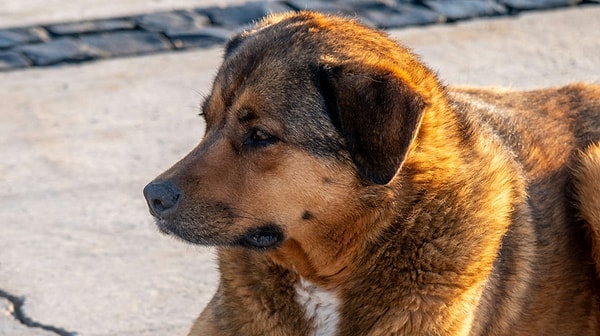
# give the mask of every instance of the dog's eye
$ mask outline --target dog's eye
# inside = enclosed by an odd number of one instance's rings
[[[244,142],[244,145],[251,146],[264,146],[272,144],[276,142],[278,139],[265,131],[257,128],[250,129],[250,131]]]

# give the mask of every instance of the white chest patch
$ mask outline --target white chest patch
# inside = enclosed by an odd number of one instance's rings
[[[313,324],[314,329],[313,336],[328,336],[335,335],[339,319],[339,315],[338,308],[340,304],[339,299],[332,292],[321,289],[308,281],[301,278],[299,282],[296,286],[296,301],[304,308],[307,320]]]

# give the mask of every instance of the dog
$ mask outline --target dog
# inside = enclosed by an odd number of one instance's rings
[[[201,108],[207,125],[203,140],[194,150],[144,188],[144,195],[160,230],[194,244],[216,246],[221,280],[216,293],[191,328],[190,335],[600,335],[600,85],[582,83],[524,92],[463,87],[446,87],[410,50],[354,20],[304,11],[270,16],[233,37],[225,47],[223,63]]]

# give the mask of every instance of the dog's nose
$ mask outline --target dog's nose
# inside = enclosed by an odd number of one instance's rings
[[[145,186],[143,193],[147,201],[151,214],[159,218],[163,218],[174,212],[176,210],[181,194],[178,187],[173,182],[167,181],[154,181]]]

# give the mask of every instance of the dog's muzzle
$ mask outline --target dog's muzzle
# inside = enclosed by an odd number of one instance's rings
[[[176,185],[169,181],[153,181],[146,186],[143,191],[144,196],[148,204],[150,212],[153,216],[162,219],[174,213],[178,206],[181,197],[181,193]]]

